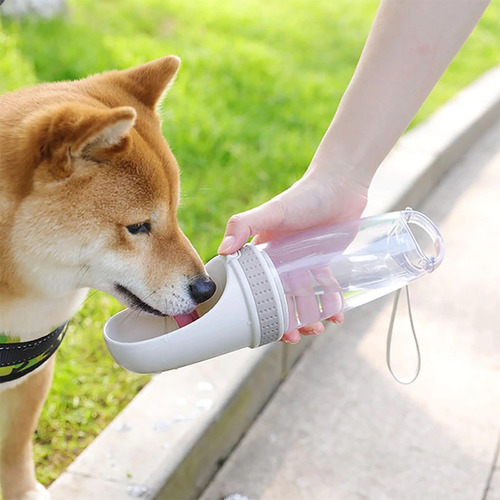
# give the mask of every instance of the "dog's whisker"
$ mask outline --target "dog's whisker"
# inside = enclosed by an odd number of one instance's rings
[[[140,310],[131,308],[128,308],[123,316],[123,317],[120,323],[121,326],[128,321],[132,319],[134,319],[138,317],[140,313]]]
[[[82,265],[82,266],[77,274],[76,284],[76,288],[83,288],[82,283],[83,279],[90,269],[90,265]]]
[[[86,297],[82,305],[86,303],[93,297],[98,293],[98,290],[92,290]]]

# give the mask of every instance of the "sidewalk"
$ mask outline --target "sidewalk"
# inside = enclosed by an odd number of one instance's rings
[[[423,204],[414,207],[430,216],[440,226],[448,252],[440,269],[411,287],[412,308],[422,355],[422,372],[414,384],[402,387],[392,379],[385,365],[385,343],[392,303],[389,298],[366,306],[352,323],[348,312],[343,326],[329,328],[325,334],[314,341],[201,497],[205,500],[224,498],[263,500],[358,500],[500,500],[500,464],[498,457],[500,429],[500,127],[499,121],[453,168]],[[400,307],[394,335],[400,338],[392,357],[400,371],[411,370],[415,359],[404,309]]]

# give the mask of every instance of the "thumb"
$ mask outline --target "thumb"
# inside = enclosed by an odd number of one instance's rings
[[[233,253],[240,249],[251,237],[263,232],[271,231],[281,224],[283,217],[283,211],[279,202],[272,200],[262,205],[242,213],[234,215],[228,221],[223,239],[218,250],[218,254],[228,254]]]

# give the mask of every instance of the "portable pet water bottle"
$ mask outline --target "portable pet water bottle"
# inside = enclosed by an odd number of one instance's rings
[[[104,327],[104,336],[109,351],[119,364],[131,371],[139,373],[155,373],[194,363],[245,347],[256,347],[278,341],[286,332],[364,304],[399,289],[433,271],[442,261],[444,254],[444,243],[438,229],[431,220],[421,213],[408,209],[400,211],[310,230],[261,245],[248,244],[232,255],[214,257],[206,266],[207,272],[218,285],[215,295],[197,308],[198,319],[180,328],[173,318],[153,316],[135,311],[125,310],[111,318]]]

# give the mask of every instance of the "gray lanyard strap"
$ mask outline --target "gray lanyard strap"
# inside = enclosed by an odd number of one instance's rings
[[[415,345],[417,357],[417,365],[415,373],[409,378],[400,378],[393,370],[391,362],[391,352],[393,333],[395,319],[398,307],[399,298],[401,289],[396,291],[394,301],[392,313],[387,337],[386,352],[386,359],[388,368],[391,374],[396,381],[402,384],[410,384],[415,381],[419,374],[421,366],[421,356],[411,311],[410,299],[408,286],[406,286],[406,291],[408,311],[412,333],[413,338]]]

